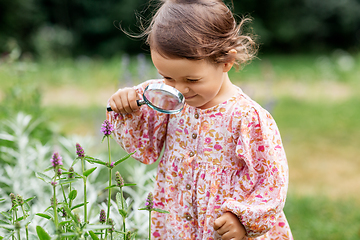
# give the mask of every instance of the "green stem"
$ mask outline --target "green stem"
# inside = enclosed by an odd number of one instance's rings
[[[81,160],[82,165],[83,179],[84,185],[83,189],[84,193],[84,222],[87,223],[87,200],[86,187],[87,177],[84,176],[85,168],[85,161],[83,157]]]
[[[64,200],[67,205],[67,200],[66,195],[62,184],[61,187],[63,195]],[[60,182],[60,178],[59,176],[59,180]]]
[[[17,232],[18,240],[21,240],[20,235],[20,229],[17,229]]]
[[[112,176],[112,169],[110,165],[111,165],[111,160],[110,143],[110,139],[108,135],[107,137],[108,151],[109,157],[109,161],[108,165],[109,169],[109,184],[108,186],[110,187],[112,183],[111,184]],[[108,200],[107,213],[106,222],[108,222],[110,215],[111,193],[111,188],[109,188],[108,191]],[[108,232],[106,228],[105,235],[105,240]],[[112,239],[112,236],[111,237]]]
[[[149,240],[151,240],[151,209],[149,212]]]
[[[21,207],[23,214],[23,219],[25,220],[28,216],[26,213],[23,205],[21,205]],[[28,225],[25,226],[26,235],[26,239],[28,240]]]
[[[84,177],[83,182],[84,180],[84,220],[86,224],[87,222],[87,198],[86,189],[87,177]]]
[[[53,204],[54,214],[54,218],[56,233],[58,233],[58,221],[57,208],[56,193],[56,185],[54,185],[53,188]],[[56,181],[56,178],[55,179]]]
[[[124,199],[122,186],[121,188],[120,186],[121,200],[122,210],[126,210],[124,208],[124,201],[123,203]],[[125,240],[126,234],[126,228],[125,217],[123,217],[123,226],[124,238]]]

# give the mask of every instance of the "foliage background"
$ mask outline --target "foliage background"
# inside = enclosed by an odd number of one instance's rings
[[[135,11],[141,19],[149,19],[153,9],[157,6],[157,1],[139,0],[86,0],[63,1],[57,0],[0,0],[0,52],[10,52],[9,45],[12,39],[16,40],[23,52],[42,56],[48,54],[77,56],[81,55],[109,57],[122,52],[133,53],[140,53],[146,48],[141,41],[133,41],[117,28],[120,22],[123,28],[139,32],[139,24]],[[341,48],[351,52],[359,51],[360,35],[360,2],[356,0],[294,0],[290,1],[282,0],[265,1],[257,0],[225,0],[238,16],[249,15],[254,18],[254,30],[263,46],[263,52],[325,51],[334,48]]]

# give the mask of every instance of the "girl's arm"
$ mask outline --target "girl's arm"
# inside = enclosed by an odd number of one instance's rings
[[[134,158],[145,164],[153,164],[159,157],[165,140],[167,123],[170,115],[157,112],[147,106],[141,106],[138,110],[131,113],[125,113],[107,112],[107,119],[114,125],[114,138],[126,152],[130,153],[135,152],[132,156]],[[139,96],[141,96],[145,88],[151,81],[147,81],[134,88]]]
[[[278,129],[273,119],[267,111],[260,109],[253,109],[241,117],[238,129],[241,133],[237,143],[236,152],[237,156],[245,162],[246,166],[241,172],[241,175],[236,187],[237,191],[242,192],[243,199],[228,199],[222,206],[222,211],[229,211],[237,215],[242,224],[245,228],[248,237],[257,237],[264,234],[272,228],[277,222],[279,216],[282,212],[285,202],[288,185],[288,165]]]

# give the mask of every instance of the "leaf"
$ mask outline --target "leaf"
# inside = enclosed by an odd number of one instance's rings
[[[90,175],[97,167],[95,167],[90,169],[89,169],[84,172],[83,175],[86,177]]]
[[[118,160],[114,163],[114,166],[116,166],[126,160],[132,155],[136,152],[135,151],[132,153],[130,153],[122,158]]]
[[[71,208],[71,210],[73,210],[81,207],[85,205],[86,204],[83,203],[76,205]],[[88,203],[88,202],[87,201],[87,203]]]
[[[10,230],[14,230],[14,225],[10,224],[0,224],[0,228],[2,228]]]
[[[80,159],[81,158],[75,158],[71,166],[73,167]]]
[[[77,218],[72,212],[69,208],[68,206],[64,206],[64,208],[67,214],[74,220],[76,224],[79,224],[79,222]]]
[[[4,198],[0,198],[0,202],[2,202],[6,200]]]
[[[153,211],[155,211],[159,213],[167,213],[167,214],[171,212],[161,209],[157,208],[153,208]]]
[[[36,215],[47,219],[51,219],[52,217],[50,215],[43,213],[37,213]]]
[[[99,164],[106,166],[107,164],[107,163],[99,159],[94,158],[87,156],[86,155],[85,160],[92,164],[96,163]]]
[[[38,226],[40,225],[36,226],[36,231],[38,236],[40,240],[51,240],[51,238],[49,234],[40,226]]]
[[[70,220],[66,220],[68,221],[63,221],[59,223],[59,226],[63,226],[67,224],[67,223],[71,223],[73,221]]]
[[[12,219],[11,215],[7,212],[0,212],[4,217],[11,221]]]
[[[109,189],[114,188],[119,186],[116,185],[112,185],[107,187],[104,189]]]
[[[25,202],[27,203],[28,202],[34,199],[35,197],[36,199],[35,195],[34,197],[29,198],[24,201]]]
[[[117,206],[120,212],[120,209],[126,210],[127,209],[127,205],[125,200],[123,196],[119,191],[116,195],[116,200]]]
[[[55,169],[51,166],[47,168],[43,171],[45,172]]]
[[[52,180],[53,179],[48,176],[40,172],[36,172],[35,174],[37,178],[38,178],[42,180],[47,183],[50,183]]]
[[[70,200],[74,200],[77,196],[77,190],[72,190],[69,194],[69,198]]]
[[[127,217],[127,212],[123,209],[119,209],[119,212],[122,217],[125,218]]]
[[[72,183],[77,181],[77,179],[67,179],[63,180],[60,180],[59,183],[60,185],[64,185]]]
[[[6,235],[5,236],[3,239],[3,240],[7,240],[11,238],[15,233],[15,231],[12,231]]]
[[[67,237],[76,236],[78,235],[74,232],[67,232],[65,233],[61,233],[61,236]]]
[[[92,239],[95,240],[99,240],[99,239],[93,231],[89,231],[89,233]]]
[[[144,210],[151,211],[149,209],[145,208],[141,208],[137,210]]]

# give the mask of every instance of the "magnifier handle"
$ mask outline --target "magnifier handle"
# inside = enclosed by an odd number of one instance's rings
[[[135,100],[137,101],[137,105],[140,106],[144,105],[145,103],[145,101],[143,100]],[[111,107],[109,106],[107,106],[107,111],[109,112],[113,111]]]

